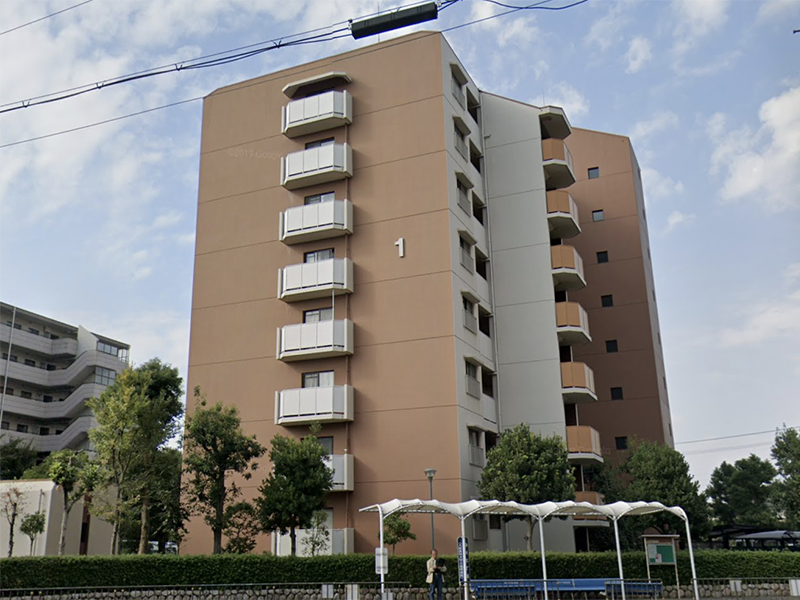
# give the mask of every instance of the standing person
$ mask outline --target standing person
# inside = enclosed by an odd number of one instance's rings
[[[426,582],[430,584],[430,600],[442,600],[444,577],[443,573],[447,571],[443,559],[438,559],[438,550],[434,549],[431,552],[431,557],[427,562],[427,575]],[[436,591],[436,597],[433,595]]]

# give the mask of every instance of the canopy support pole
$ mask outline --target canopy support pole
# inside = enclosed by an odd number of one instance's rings
[[[469,577],[467,561],[467,544],[465,532],[465,519],[460,517],[461,529],[461,534],[463,547],[462,556],[462,563],[461,567],[463,570],[464,577],[463,586],[463,600],[469,600]]]
[[[625,586],[621,551],[618,528],[618,518],[613,518],[615,538],[617,554],[619,575],[621,586],[622,600],[626,600]]]
[[[384,519],[382,510],[380,505],[378,505],[379,521],[380,528],[379,531],[380,544],[381,552],[383,552],[384,546]],[[384,569],[381,569],[380,577],[381,587],[381,600],[385,600],[386,597],[385,592],[385,576]]]
[[[543,527],[544,523],[542,518],[538,516],[538,523],[540,542],[540,549],[542,568],[543,577],[544,583],[544,600],[548,600],[548,579],[546,567],[545,549],[544,540],[544,536]]]
[[[695,600],[699,600],[699,593],[697,579],[696,570],[692,545],[692,541],[688,519],[686,517],[685,522],[687,537],[687,544],[689,552],[690,561],[692,573],[692,577],[694,597]]]

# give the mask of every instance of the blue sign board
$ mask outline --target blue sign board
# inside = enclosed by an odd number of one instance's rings
[[[457,541],[457,549],[458,565],[459,579],[461,583],[469,581],[469,556],[468,539],[466,538],[459,537]]]

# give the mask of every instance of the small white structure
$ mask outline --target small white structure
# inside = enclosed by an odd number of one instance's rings
[[[0,551],[0,556],[7,557],[9,542],[9,523],[3,510],[5,504],[4,499],[7,492],[18,489],[22,494],[14,529],[14,546],[12,556],[29,556],[58,555],[63,509],[63,496],[61,490],[50,480],[0,480]],[[82,501],[78,501],[71,510],[68,522],[65,553],[71,555],[86,554],[91,555],[110,554],[112,531],[112,525],[107,522],[88,514]],[[45,530],[35,538],[32,545],[30,538],[21,532],[20,527],[24,517],[42,511],[45,515]]]

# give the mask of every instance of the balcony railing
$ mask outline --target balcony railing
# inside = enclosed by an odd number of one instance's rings
[[[457,151],[465,160],[469,160],[469,152],[467,144],[465,139],[463,135],[458,131],[454,131],[454,135],[455,145]]]
[[[566,426],[567,440],[567,446],[569,455],[569,459],[572,464],[591,464],[603,461],[599,432],[590,426]]]
[[[457,193],[458,200],[457,201],[460,208],[465,211],[468,215],[472,216],[472,206],[470,201],[466,192],[460,188],[458,188]]]
[[[577,345],[590,343],[592,339],[589,333],[588,315],[581,305],[575,302],[556,302],[556,319],[558,340],[561,345]]]
[[[463,323],[464,327],[473,333],[476,333],[478,328],[477,318],[475,316],[472,312],[462,308],[463,314]]]
[[[295,207],[291,208],[280,214],[279,225],[279,239],[287,244],[301,243],[352,234],[353,230],[353,206],[349,200],[335,200],[333,201]]]
[[[328,455],[325,459],[326,465],[333,470],[333,486],[331,491],[335,492],[340,491],[353,491],[354,487],[354,479],[353,475],[354,465],[354,459],[352,454],[346,454],[342,455]]]
[[[481,467],[485,467],[486,462],[485,449],[481,447],[470,445],[469,448],[469,460],[470,464],[476,466]]]
[[[539,117],[542,136],[543,139],[552,138],[563,140],[571,134],[571,126],[562,108],[553,106],[548,106],[541,108]]]
[[[305,425],[313,422],[328,423],[353,422],[353,399],[354,395],[352,385],[343,386],[335,386],[289,389],[276,392],[275,399],[275,422],[279,425],[287,426],[296,425]]]
[[[351,95],[345,91],[330,91],[292,101],[282,109],[282,131],[286,136],[291,138],[343,126],[352,123],[353,118],[352,99]]]
[[[454,78],[451,78],[451,83],[452,93],[454,97],[462,108],[466,108],[466,98],[464,93],[462,84]]]
[[[460,259],[461,265],[467,269],[470,273],[474,273],[474,260],[469,250],[462,247],[460,250]]]
[[[319,550],[319,554],[324,555],[328,555],[349,554],[354,552],[354,528],[343,528],[341,529],[329,529],[330,535],[329,543]],[[288,533],[282,536],[275,532],[272,535],[272,550],[274,555],[279,556],[287,556],[291,554],[291,541]],[[301,556],[306,554],[308,546],[308,538],[312,535],[312,530],[306,529],[298,529],[296,533],[297,537],[297,554]]]
[[[284,187],[291,190],[352,177],[353,172],[352,161],[352,148],[347,144],[331,144],[298,151],[281,159],[281,182]]]
[[[481,354],[482,355],[492,361],[494,361],[494,346],[492,338],[481,331],[478,334],[478,347]]]
[[[561,364],[562,390],[562,395],[565,403],[572,404],[592,402],[598,401],[595,391],[594,378],[593,370],[585,364],[580,362],[565,362]]]
[[[547,191],[552,190],[565,188],[573,184],[576,180],[574,173],[572,156],[567,146],[563,141],[556,139],[546,139],[542,141],[543,165],[545,172],[545,183]]]
[[[479,381],[470,375],[466,375],[466,389],[468,394],[476,398],[481,398],[481,385]]]
[[[20,347],[42,354],[54,356],[61,356],[65,355],[74,356],[78,353],[78,343],[77,339],[69,338],[58,338],[54,339],[47,334],[40,333],[38,334],[20,329],[15,328],[13,335],[13,346]],[[0,325],[0,342],[9,343],[11,336],[11,326],[4,323]]]
[[[547,202],[548,223],[550,230],[550,234],[552,238],[560,238],[564,239],[573,237],[579,234],[580,232],[578,207],[573,198],[565,191],[555,190],[546,192]]]
[[[278,282],[278,298],[288,302],[352,293],[353,289],[353,262],[349,259],[329,259],[311,263],[303,263],[289,266],[283,269],[279,269]]]
[[[552,274],[555,290],[560,291],[576,291],[586,287],[583,262],[582,258],[574,247],[566,245],[559,245],[557,246],[551,246],[551,256]]]
[[[284,362],[349,355],[353,353],[353,322],[347,319],[288,325],[277,329],[277,357]]]
[[[481,405],[483,417],[491,423],[497,423],[497,403],[496,399],[483,393],[481,396]]]

